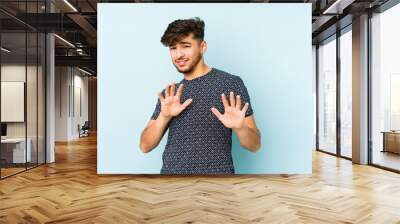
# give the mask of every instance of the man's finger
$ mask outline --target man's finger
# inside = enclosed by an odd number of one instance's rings
[[[213,107],[212,106],[211,110],[216,117],[220,120],[221,120],[222,114],[217,110],[219,109],[217,109]]]
[[[177,92],[176,96],[180,99],[180,98],[182,94],[183,88],[183,84],[180,84],[177,90]]]
[[[188,99],[182,104],[182,108],[184,109],[192,103],[192,99],[190,99],[192,98]]]
[[[167,84],[165,88],[165,98],[169,97],[170,93],[169,95],[169,84]]]
[[[235,107],[235,103],[234,94],[231,90],[230,95],[230,105],[231,107]]]
[[[237,95],[236,98],[236,109],[240,110],[241,108],[241,100],[240,95]]]
[[[221,96],[223,104],[225,109],[229,107],[229,105],[226,97],[224,93],[222,93]]]
[[[163,92],[158,92],[158,95],[161,102],[166,99],[164,97],[162,93]]]
[[[173,81],[171,86],[170,95],[171,96],[175,96],[175,81]]]
[[[247,110],[249,106],[249,104],[250,103],[246,102],[242,110],[241,111],[245,113]]]

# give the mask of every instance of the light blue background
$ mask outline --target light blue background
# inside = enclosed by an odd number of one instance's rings
[[[208,50],[205,55],[205,61],[208,65],[242,77],[250,96],[256,122],[261,132],[262,147],[258,152],[253,153],[241,148],[235,134],[233,134],[233,156],[236,173],[241,174],[311,173],[312,167],[313,113],[311,55],[312,55],[311,34],[311,4],[268,4],[248,3],[228,4],[224,3],[200,4],[162,4],[158,3],[126,4],[106,4],[98,4],[98,167],[98,174],[159,174],[162,164],[162,156],[167,138],[167,132],[157,148],[146,154],[141,152],[139,148],[140,135],[154,110],[157,100],[157,92],[163,89],[166,83],[179,82],[184,76],[177,72],[171,61],[168,50],[160,43],[160,39],[169,23],[174,20],[198,16],[205,21],[205,39],[208,44]]]

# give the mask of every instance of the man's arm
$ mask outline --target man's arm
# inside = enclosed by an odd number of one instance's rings
[[[182,94],[183,88],[183,84],[179,85],[179,87],[175,95],[175,82],[173,82],[172,85],[166,85],[165,92],[165,96],[160,92],[158,93],[159,99],[159,113],[157,117],[153,115],[155,120],[151,119],[148,123],[146,127],[143,131],[140,138],[140,144],[139,146],[142,152],[146,153],[149,152],[157,146],[161,140],[167,129],[170,121],[173,117],[177,116],[191,104],[192,99],[187,99],[184,103],[180,103],[180,99]],[[158,111],[158,105],[155,111]]]
[[[261,145],[260,138],[261,138],[260,133],[256,125],[253,115],[246,117],[245,118],[243,127],[235,129],[233,129],[238,137],[241,146],[247,149],[252,152],[257,152]]]
[[[145,153],[149,152],[153,149],[158,146],[158,145],[165,133],[168,127],[168,124],[170,120],[169,118],[166,118],[160,114],[156,120],[150,120],[145,128],[141,134],[140,141],[140,149]]]
[[[261,147],[260,138],[260,133],[256,126],[255,121],[253,115],[248,115],[246,118],[246,112],[248,109],[250,104],[247,101],[241,109],[241,96],[237,95],[235,101],[234,93],[230,91],[230,98],[229,103],[226,98],[225,94],[221,94],[222,101],[224,106],[224,114],[222,114],[214,107],[211,108],[211,110],[218,119],[222,122],[225,127],[233,129],[236,133],[240,141],[241,146],[246,148],[253,152],[257,151]]]

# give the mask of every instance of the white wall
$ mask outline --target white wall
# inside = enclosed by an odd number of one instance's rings
[[[76,68],[68,67],[56,67],[55,98],[55,121],[56,125],[55,129],[55,141],[67,141],[79,138],[78,128],[78,124],[83,125],[88,119],[88,77],[86,76]]]
[[[28,83],[27,92],[27,110],[28,132],[28,138],[31,133],[36,133],[36,122],[37,118],[36,109],[37,105],[36,98],[36,66],[29,66],[14,64],[7,64],[1,66],[1,81],[4,82],[13,81],[24,82],[26,83],[25,77],[27,72]],[[7,137],[25,137],[25,122],[7,122]],[[2,110],[6,110],[6,108],[2,108]],[[39,69],[39,74],[41,71]],[[41,105],[38,106],[41,107]]]
[[[78,124],[83,125],[85,121],[88,121],[88,78],[87,76],[83,76],[79,75],[83,73],[79,73],[77,76],[75,72],[74,79],[74,84],[75,90],[74,95],[75,93],[74,99],[75,99],[73,111],[75,111],[72,121],[72,136],[77,137],[79,137],[78,129],[77,128]]]

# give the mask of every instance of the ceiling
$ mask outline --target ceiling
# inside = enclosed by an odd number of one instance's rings
[[[0,19],[2,32],[9,33],[3,38],[9,38],[8,42],[16,42],[9,45],[19,49],[18,44],[23,44],[21,38],[23,35],[18,33],[25,32],[25,28],[30,31],[49,32],[54,32],[59,36],[55,38],[56,50],[56,65],[80,66],[96,73],[97,43],[97,3],[118,3],[181,2],[235,2],[239,3],[243,2],[262,3],[312,3],[312,31],[313,43],[316,44],[335,33],[337,29],[351,24],[352,18],[364,12],[378,7],[389,0],[250,0],[252,1],[236,0],[227,1],[221,0],[137,0],[47,0],[47,9],[46,6],[46,0],[0,0]],[[34,47],[34,43],[28,47]]]

